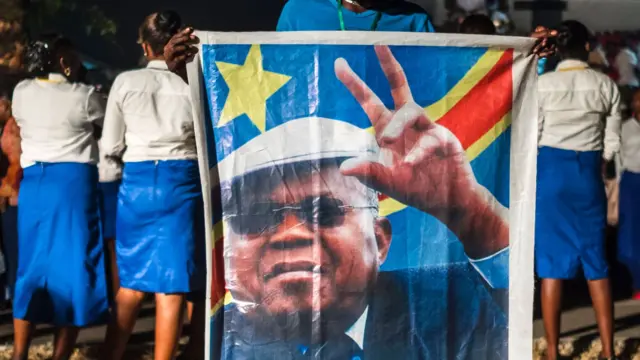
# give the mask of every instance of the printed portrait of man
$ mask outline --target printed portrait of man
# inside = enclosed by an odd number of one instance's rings
[[[445,128],[430,121],[414,101],[403,71],[387,47],[377,47],[376,52],[391,87],[395,108],[389,110],[342,58],[336,61],[335,74],[358,101],[375,127],[375,135],[344,121],[313,117],[289,121],[251,140],[218,164],[225,228],[224,250],[226,286],[234,300],[224,309],[223,355],[227,359],[506,359],[509,235],[507,211],[475,178],[458,139]],[[379,194],[388,196],[434,217],[447,226],[462,244],[470,262],[388,271],[380,271],[393,243],[391,221],[379,215]]]

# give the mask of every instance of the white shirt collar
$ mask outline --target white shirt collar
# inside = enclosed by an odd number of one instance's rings
[[[168,70],[168,68],[165,61],[161,60],[153,60],[149,62],[146,67],[150,69],[167,70]]]
[[[559,63],[556,68],[556,71],[560,71],[581,70],[588,69],[589,67],[588,63],[585,62],[580,60],[568,59],[569,60],[564,60]]]
[[[49,73],[46,79],[42,79],[47,82],[60,83],[64,83],[68,82],[67,78],[63,75],[58,73]]]
[[[345,333],[348,336],[361,348],[359,349],[364,349],[363,344],[364,346],[364,338],[367,319],[368,313],[368,305],[360,317]]]

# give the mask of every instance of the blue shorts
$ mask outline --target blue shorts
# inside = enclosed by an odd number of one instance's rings
[[[605,279],[608,275],[608,265],[606,260],[605,243],[606,219],[606,196],[601,173],[602,155],[601,151],[581,152],[543,147],[539,151],[538,159],[535,243],[536,270],[539,277],[555,279],[571,279],[577,277],[581,269],[588,280]]]
[[[103,243],[100,230],[100,214],[97,167],[93,165],[77,163],[38,163],[24,169],[19,195],[18,220],[18,265],[13,306],[14,317],[36,323],[44,323],[59,326],[86,326],[105,322],[109,315],[109,308]]]
[[[206,258],[204,228],[204,209],[197,161],[177,160],[173,161],[158,161],[130,162],[125,164],[122,183],[119,190],[116,229],[116,255],[121,287],[140,291],[156,293],[187,293],[205,289],[206,279]]]

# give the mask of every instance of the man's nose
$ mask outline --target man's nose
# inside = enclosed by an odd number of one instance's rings
[[[287,213],[276,229],[275,233],[270,238],[270,242],[269,246],[273,249],[282,250],[292,249],[312,246],[314,241],[314,232],[300,219],[294,213]]]

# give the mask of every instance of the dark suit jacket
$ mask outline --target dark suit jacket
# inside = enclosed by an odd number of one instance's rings
[[[448,359],[491,360],[507,359],[507,327],[508,323],[506,309],[508,302],[507,292],[489,289],[476,270],[467,264],[380,273],[377,285],[370,300],[364,340],[364,360],[444,360]],[[238,360],[285,360],[314,359],[309,355],[302,355],[299,344],[289,343],[285,340],[268,340],[252,332],[243,321],[242,314],[232,304],[214,320],[213,337],[219,336],[212,342],[213,359]],[[225,332],[221,338],[220,331]],[[224,350],[220,355],[221,346]]]

